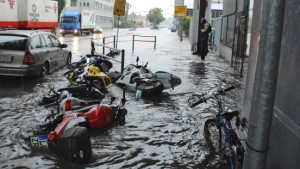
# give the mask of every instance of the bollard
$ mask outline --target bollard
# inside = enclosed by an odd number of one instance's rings
[[[103,52],[102,54],[105,55],[105,36],[103,39],[103,50],[102,48]]]
[[[124,69],[124,65],[125,55],[125,51],[123,48],[122,50],[121,53],[122,51],[121,64],[121,73],[123,73]]]
[[[95,49],[93,39],[91,41],[91,55],[94,55]]]
[[[155,37],[154,46],[154,50],[156,50],[156,35]]]
[[[113,46],[115,49],[116,45],[116,39],[115,41],[116,37],[114,34],[113,42]]]
[[[135,35],[133,35],[132,47],[132,51],[134,51],[134,47]]]

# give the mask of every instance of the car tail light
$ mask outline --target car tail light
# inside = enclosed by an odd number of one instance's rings
[[[31,65],[35,63],[33,57],[31,53],[27,51],[25,51],[23,63],[25,65]]]

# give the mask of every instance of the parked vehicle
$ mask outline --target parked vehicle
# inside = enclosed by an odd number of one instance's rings
[[[95,13],[94,11],[86,10],[83,10],[79,11],[64,11],[62,16],[61,19],[59,27],[60,27],[60,33],[64,36],[68,34],[70,34],[80,36],[83,34],[87,34],[94,33],[95,27],[96,29],[95,17]]]
[[[12,1],[6,0],[8,1],[0,1],[0,9],[1,13],[0,18],[0,28],[11,28],[24,30],[29,29],[36,29],[54,33],[57,26],[58,28],[58,6],[57,1],[45,0],[16,0]]]
[[[72,55],[70,51],[65,49],[68,46],[65,44],[61,44],[57,37],[51,33],[48,32],[23,30],[2,30],[0,33],[0,75],[11,76],[44,76],[52,72],[57,69],[67,65],[71,63]]]
[[[172,25],[170,29],[171,29],[171,32],[176,32],[177,30],[176,25]]]

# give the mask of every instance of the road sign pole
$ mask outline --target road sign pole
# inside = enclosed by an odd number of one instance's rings
[[[183,34],[182,36],[183,32],[183,17],[179,18],[181,19],[181,30],[180,41],[182,41],[182,38]]]
[[[118,16],[118,24],[117,31],[116,44],[116,48],[118,48],[118,36],[120,23],[120,16]]]

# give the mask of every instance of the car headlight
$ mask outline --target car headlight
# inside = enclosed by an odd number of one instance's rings
[[[74,32],[75,33],[79,32],[75,29]]]

